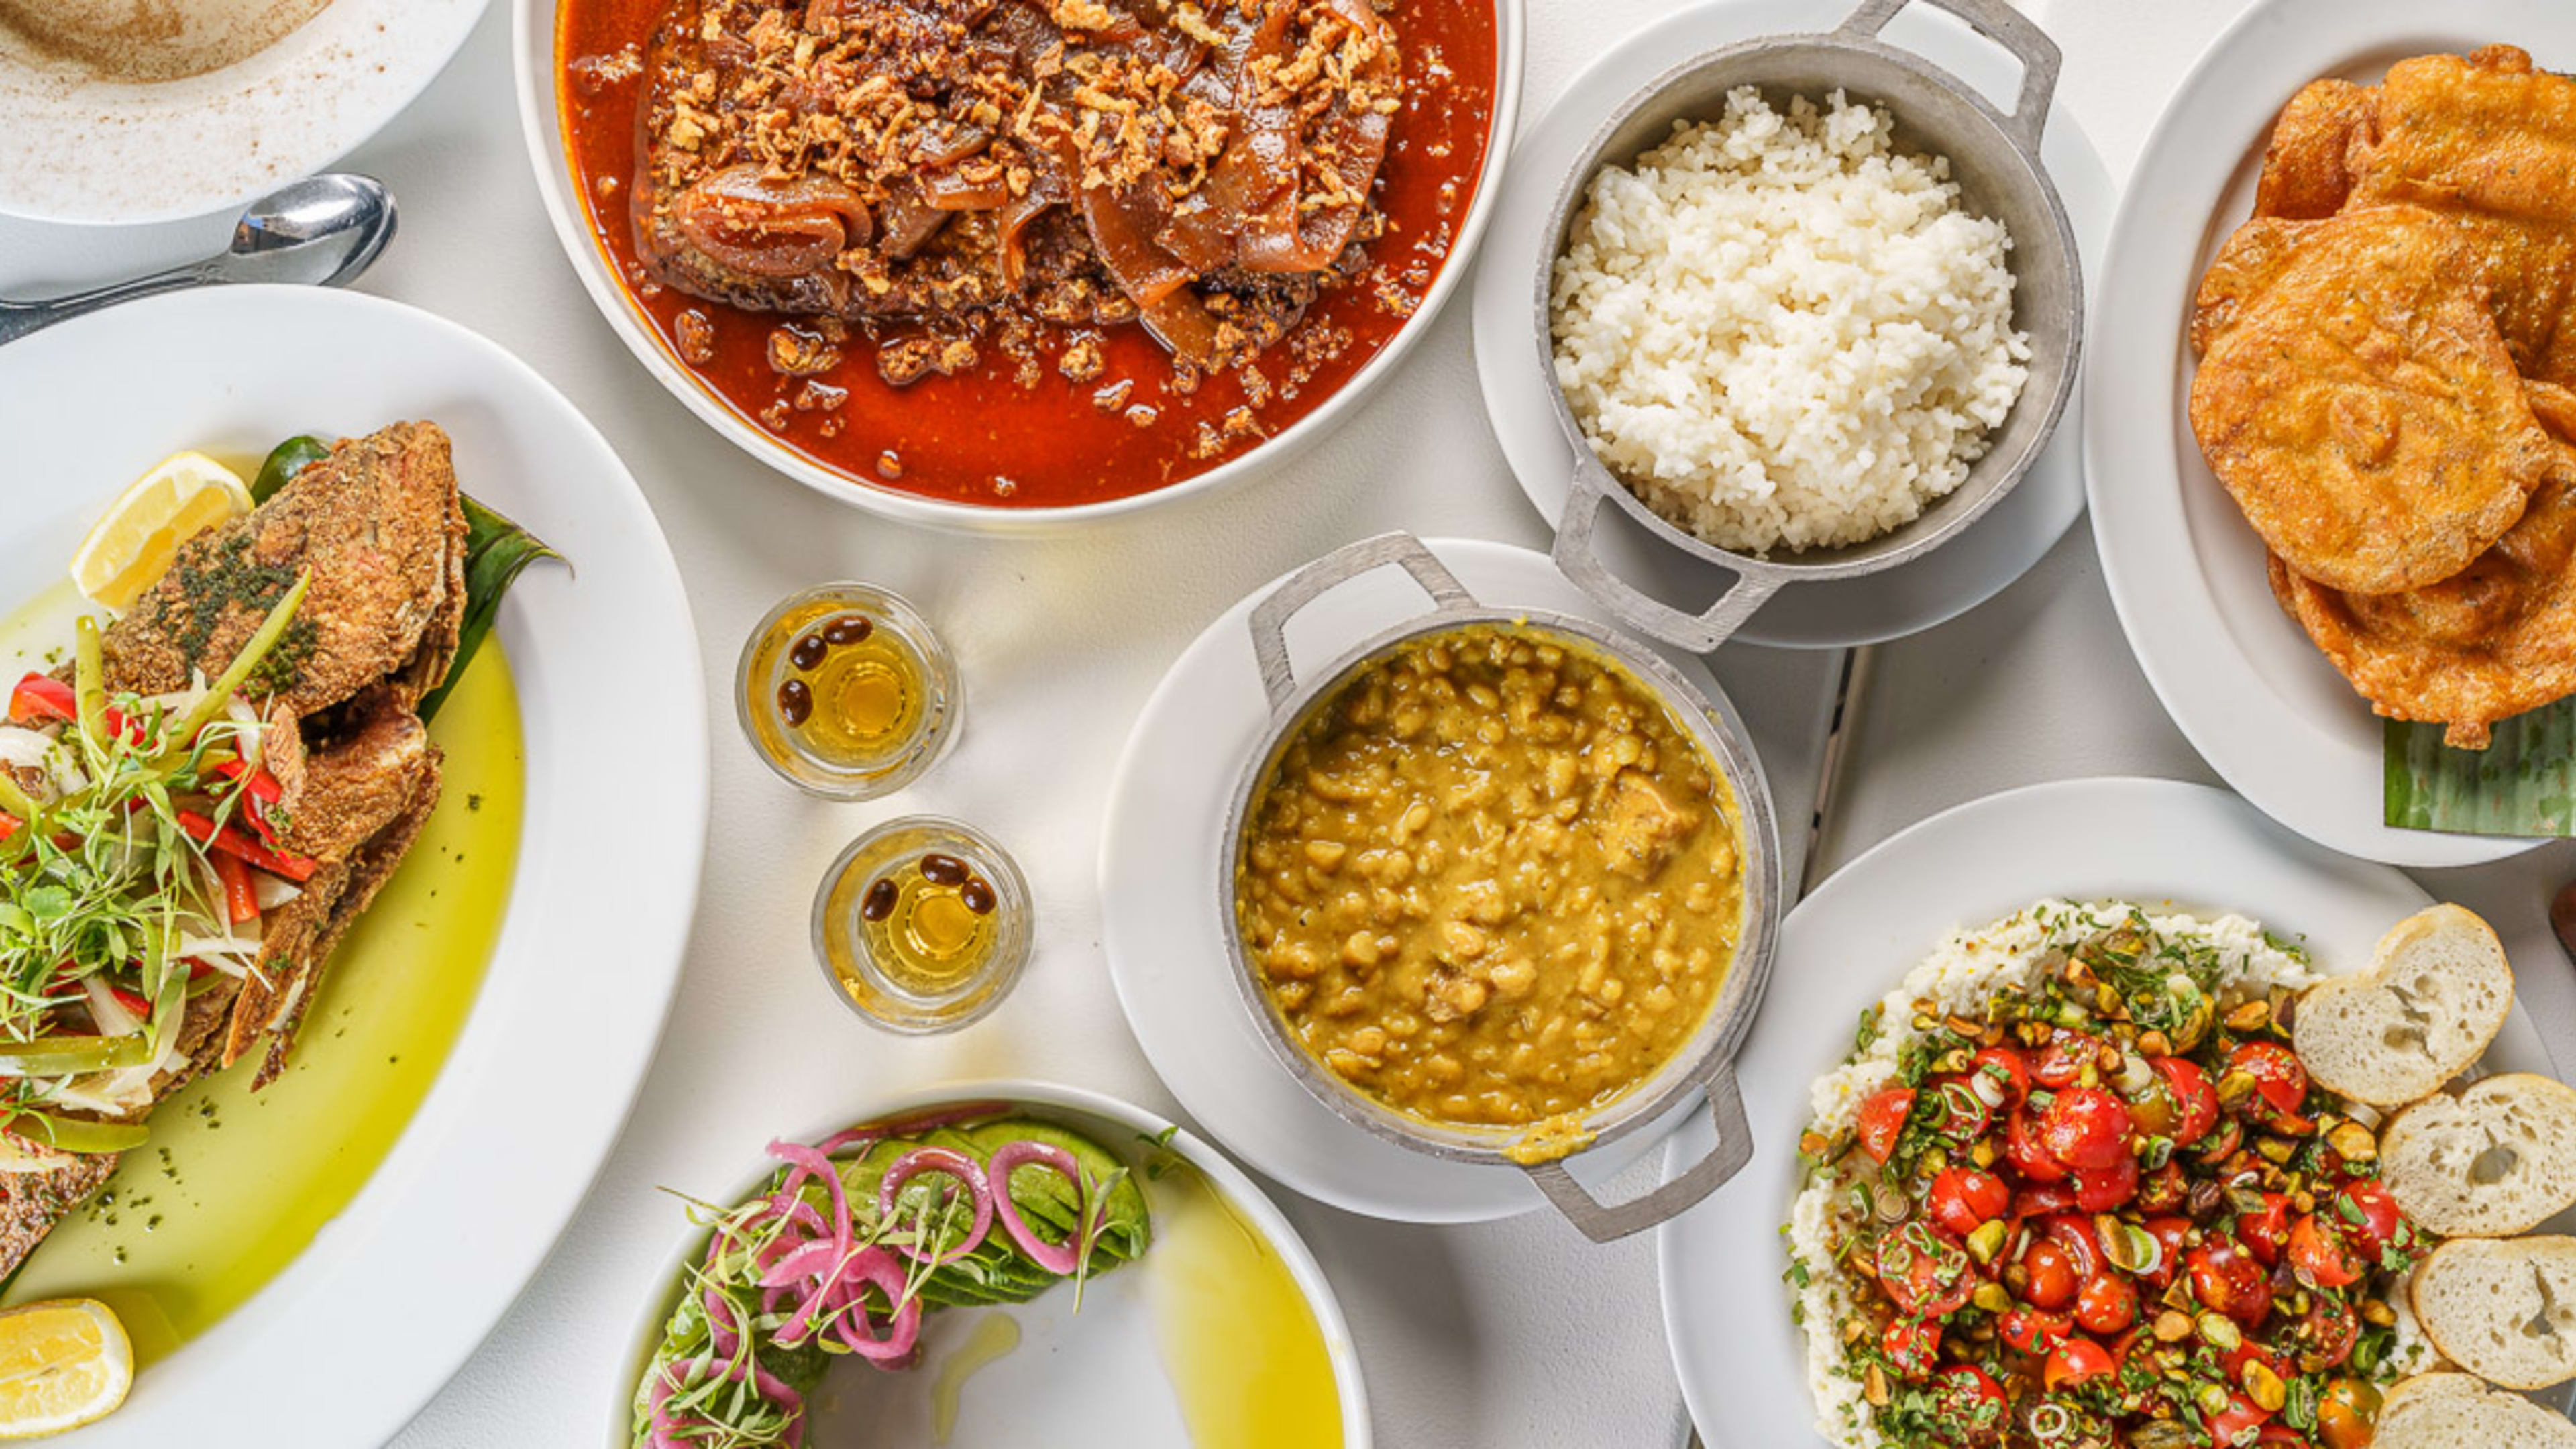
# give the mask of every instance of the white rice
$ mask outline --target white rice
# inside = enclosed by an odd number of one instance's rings
[[[2025,385],[2029,345],[2012,326],[2011,238],[2002,223],[1967,213],[1945,159],[1898,153],[1888,112],[1831,95],[1826,111],[1799,97],[1784,117],[1747,86],[1730,92],[1722,121],[1684,124],[1632,169],[1606,168],[1595,180],[1554,274],[1551,313],[1556,374],[1598,457],[1656,513],[1714,545],[1745,553],[1844,545],[1884,535],[1958,487]]]

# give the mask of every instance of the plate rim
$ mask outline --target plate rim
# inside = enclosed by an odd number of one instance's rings
[[[1228,1205],[1250,1217],[1267,1246],[1284,1260],[1321,1329],[1341,1400],[1344,1449],[1374,1449],[1374,1425],[1363,1364],[1336,1289],[1305,1239],[1265,1189],[1218,1145],[1186,1124],[1106,1092],[1041,1079],[1005,1077],[927,1083],[897,1092],[868,1110],[815,1123],[806,1133],[786,1140],[811,1143],[851,1125],[957,1104],[997,1101],[1086,1114],[1153,1137],[1170,1132],[1166,1143],[1217,1184]],[[630,1317],[626,1347],[641,1346],[659,1329],[668,1293],[668,1275],[703,1232],[692,1226],[654,1261],[661,1275]],[[627,1415],[635,1385],[631,1352],[620,1356],[611,1386],[615,1391],[607,1449],[628,1449]],[[774,1160],[740,1178],[728,1201],[740,1201],[778,1165]]]
[[[2269,102],[2235,147],[2197,147],[2245,107],[2215,104],[2250,73],[2257,91],[2274,76],[2302,84],[2358,53],[2400,45],[2445,45],[2502,8],[2495,0],[2454,0],[2430,23],[2412,0],[2257,0],[2202,51],[2168,98],[2141,147],[2112,230],[2086,361],[2085,473],[2092,532],[2105,583],[2132,654],[2171,721],[2208,765],[2267,816],[2321,845],[2373,861],[2415,869],[2496,863],[2540,847],[2542,839],[2401,830],[2378,823],[2375,800],[2366,825],[2321,817],[2312,787],[2350,789],[2360,780],[2318,780],[2315,761],[2349,753],[2318,722],[2274,697],[2264,670],[2244,656],[2201,571],[2158,568],[2177,554],[2197,560],[2181,499],[2184,480],[2175,391],[2185,359],[2180,318],[2194,285],[2202,233],[2214,225],[2231,182],[2278,112]],[[2576,53],[2576,13],[2529,6],[2498,19],[2528,33],[2544,29]],[[2176,229],[2188,229],[2194,240],[2176,245]]]
[[[559,1243],[622,1138],[675,1006],[703,872],[712,797],[708,727],[702,710],[665,711],[654,753],[674,770],[654,799],[668,854],[654,874],[676,887],[624,912],[618,959],[634,967],[621,1030],[595,1033],[606,1045],[584,1090],[551,1108],[542,1140],[508,1144],[529,1161],[551,1156],[563,1165],[528,1196],[526,1162],[515,1165],[511,1211],[490,1220],[538,1224],[507,1238],[484,1231],[463,1253],[492,1267],[475,1275],[469,1300],[411,1348],[409,1372],[374,1372],[342,1385],[329,1410],[343,1430],[365,1427],[376,1440],[393,1435],[443,1389],[513,1305]],[[388,1229],[419,1193],[420,1179],[457,1153],[492,1152],[480,1132],[503,1103],[476,1101],[493,1058],[514,1041],[513,997],[540,989],[542,959],[555,932],[570,929],[595,938],[599,924],[551,925],[577,913],[549,891],[569,875],[562,862],[581,857],[582,830],[545,812],[562,802],[539,784],[540,733],[527,722],[528,665],[514,662],[529,799],[507,910],[470,1012],[437,1075],[382,1161],[346,1207],[219,1327],[182,1346],[157,1371],[186,1367],[174,1393],[257,1349],[244,1338],[290,1321],[309,1295],[402,1245]],[[171,293],[73,320],[0,353],[0,376],[63,356],[75,372],[87,336],[131,331],[162,339],[196,330],[235,337],[246,318],[278,337],[316,331],[345,347],[352,336],[453,348],[457,377],[474,381],[457,401],[513,395],[600,481],[580,503],[641,545],[626,552],[638,592],[622,596],[621,609],[648,606],[655,616],[644,648],[703,679],[695,624],[669,541],[633,476],[595,425],[524,360],[465,326],[414,306],[361,292],[280,286],[238,286]],[[191,1411],[189,1400],[173,1398],[142,1419],[130,1408],[89,1428],[91,1438],[139,1443],[170,1415]],[[516,662],[536,656],[525,603],[505,604],[499,624]],[[269,1442],[266,1427],[234,1424],[207,1442]],[[561,1123],[586,1102],[592,1111],[576,1147],[568,1147]],[[223,410],[251,412],[247,388],[229,385],[219,395]],[[532,958],[508,978],[493,969],[519,955]],[[645,855],[631,851],[619,866],[631,874]]]
[[[524,144],[550,226],[567,261],[602,319],[658,384],[704,425],[766,470],[857,512],[949,533],[1008,538],[1051,536],[1132,517],[1159,507],[1210,500],[1273,473],[1331,434],[1377,394],[1467,282],[1510,173],[1526,80],[1527,0],[1490,0],[1496,16],[1496,83],[1493,114],[1477,190],[1448,259],[1423,302],[1375,355],[1319,406],[1257,448],[1218,467],[1157,489],[1094,503],[1033,508],[994,508],[934,499],[873,485],[834,471],[763,435],[677,363],[657,336],[642,324],[570,194],[551,72],[555,37],[537,35],[537,11],[558,15],[562,0],[511,0],[513,88]]]

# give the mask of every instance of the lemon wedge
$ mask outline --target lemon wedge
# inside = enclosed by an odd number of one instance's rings
[[[132,1383],[134,1365],[130,1341],[121,1323],[107,1306],[91,1299],[44,1301],[0,1313],[0,1439],[40,1438],[91,1423],[114,1411],[123,1401]]]
[[[123,612],[167,571],[179,546],[202,530],[249,512],[254,505],[240,476],[200,452],[180,452],[155,465],[115,500],[84,540],[71,565],[71,576],[84,597],[110,610]]]

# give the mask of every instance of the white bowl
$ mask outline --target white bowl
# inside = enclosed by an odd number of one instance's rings
[[[987,507],[936,500],[883,487],[821,465],[782,443],[710,391],[680,364],[628,295],[596,239],[571,179],[557,106],[555,45],[559,0],[513,0],[513,49],[521,116],[536,180],[559,238],[586,290],[629,349],[676,398],[748,454],[837,502],[895,520],[958,532],[1023,536],[1058,532],[1221,491],[1293,458],[1345,419],[1398,365],[1472,269],[1473,255],[1500,193],[1501,177],[1516,129],[1525,45],[1525,0],[1493,0],[1497,26],[1492,122],[1476,193],[1451,253],[1420,307],[1363,368],[1306,416],[1256,448],[1213,469],[1151,492],[1091,504],[1038,508]],[[1414,0],[1421,4],[1449,4],[1454,0]]]

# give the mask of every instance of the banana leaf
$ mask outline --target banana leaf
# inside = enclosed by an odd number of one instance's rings
[[[424,724],[433,718],[493,627],[502,599],[523,569],[540,559],[563,556],[510,519],[469,497],[460,500],[469,527],[465,565],[467,601],[457,652],[444,682],[422,700],[417,711]],[[307,434],[286,440],[269,453],[249,490],[255,502],[266,503],[305,467],[329,455],[330,444]]]
[[[2489,748],[2482,751],[2452,749],[2442,743],[2443,724],[2387,721],[2384,728],[2384,823],[2393,828],[2516,837],[2576,835],[2576,697],[2497,723]]]

